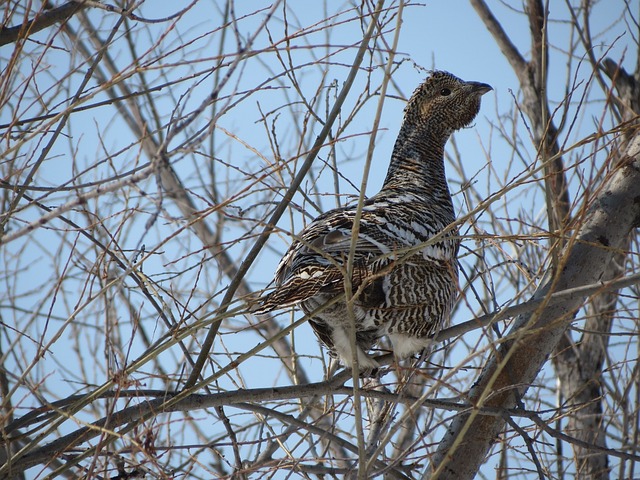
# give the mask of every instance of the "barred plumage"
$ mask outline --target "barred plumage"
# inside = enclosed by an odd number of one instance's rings
[[[348,366],[354,366],[347,327],[355,319],[357,364],[362,371],[375,369],[379,364],[366,353],[382,336],[387,335],[397,358],[404,358],[422,350],[430,344],[429,339],[448,321],[457,291],[457,255],[459,243],[455,229],[449,229],[435,241],[429,240],[455,221],[452,201],[445,176],[444,163],[444,145],[453,132],[469,125],[478,114],[481,95],[491,90],[488,84],[463,81],[447,72],[435,71],[418,87],[407,104],[402,125],[394,147],[388,172],[381,191],[363,203],[350,285],[355,298],[353,313],[354,318],[350,318],[344,301],[339,301],[309,320],[311,325],[322,342]],[[346,291],[343,274],[346,270],[357,205],[330,210],[321,215],[300,232],[278,265],[275,276],[276,289],[262,299],[255,313],[259,314],[297,304],[308,314]]]

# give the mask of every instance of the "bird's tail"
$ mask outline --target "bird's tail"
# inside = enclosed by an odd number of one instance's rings
[[[269,300],[270,295],[266,296],[257,298],[256,300],[249,305],[248,312],[254,315],[263,315],[271,312],[278,307],[273,302]]]
[[[277,289],[266,295],[255,299],[255,301],[251,301],[248,310],[249,313],[256,315],[262,315],[267,314],[275,310],[283,309],[295,305],[299,301],[285,301],[286,294],[284,294],[282,290]]]

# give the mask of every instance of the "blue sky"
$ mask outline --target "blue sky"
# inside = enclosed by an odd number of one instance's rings
[[[431,1],[405,7],[396,61],[400,63],[385,101],[367,193],[374,194],[382,182],[402,116],[404,101],[432,68],[447,70],[464,79],[490,83],[495,89],[484,97],[482,109],[473,127],[457,133],[446,152],[463,160],[465,180],[473,177],[479,196],[470,207],[499,190],[509,180],[525,173],[535,160],[535,151],[522,120],[511,113],[520,90],[515,74],[468,2]],[[305,109],[274,52],[248,57],[222,91],[220,104],[242,100],[216,123],[214,152],[207,140],[192,150],[179,151],[172,157],[173,165],[204,211],[213,205],[207,183],[198,176],[210,168],[216,169],[219,193],[238,198],[225,208],[226,224],[221,238],[229,242],[250,229],[250,220],[270,207],[260,202],[277,201],[280,197],[267,191],[249,196],[246,172],[262,172],[274,158],[269,131],[260,120],[265,112],[290,165],[294,165]],[[100,329],[105,305],[95,300],[86,310],[87,329],[60,325],[100,286],[93,269],[103,267],[99,252],[75,235],[58,231],[66,226],[55,222],[3,247],[1,261],[8,271],[22,269],[13,291],[26,311],[43,304],[35,321],[15,310],[4,315],[16,329],[50,341],[59,327],[62,333],[34,374],[34,381],[46,382],[49,389],[61,397],[80,388],[67,369],[82,354],[102,359],[104,345],[89,336]],[[120,236],[122,249],[133,249],[144,243],[148,251],[157,250],[144,264],[144,273],[164,290],[160,295],[168,301],[170,292],[178,292],[179,303],[168,303],[177,319],[184,318],[179,302],[194,308],[212,295],[218,301],[229,282],[195,236],[184,225],[176,208],[165,197],[160,217],[148,232],[144,224],[154,213],[155,178],[151,178],[134,188],[105,197],[100,205],[89,204],[101,212],[101,222]],[[135,45],[146,69],[145,78],[150,85],[173,84],[151,94],[164,128],[171,117],[192,111],[209,94],[222,35],[219,3],[200,1],[178,20],[154,24],[131,23]],[[34,185],[47,187],[69,182],[82,183],[108,178],[148,162],[116,110],[106,105],[75,114],[35,177]],[[331,31],[321,22],[314,34],[296,35],[301,29],[312,28],[329,13],[348,11],[349,3],[330,3],[326,13],[321,2],[287,1],[287,33],[293,36],[288,54],[293,64],[302,95],[309,99],[320,85],[324,85],[326,105],[316,107],[323,114],[346,78],[362,29],[351,13],[337,14]],[[25,49],[34,55],[19,65],[18,74],[43,94],[47,111],[61,111],[89,67],[63,36],[55,38],[52,49],[39,56],[52,30],[35,35]],[[587,80],[591,72],[580,47],[577,56],[569,61],[566,52],[571,39],[564,2],[551,2],[549,96],[552,108],[564,99],[567,79]],[[358,113],[337,144],[335,154],[341,176],[340,193],[353,196],[362,180],[363,161],[377,98],[373,99]],[[596,58],[606,52],[632,71],[636,47],[631,23],[618,22],[622,4],[598,2],[593,9],[591,31],[603,33],[597,37]],[[530,212],[533,232],[545,227],[542,185],[513,190],[491,207],[506,224],[523,210]],[[214,349],[221,364],[262,340],[247,330],[246,318],[233,319]],[[324,148],[304,189],[323,211],[335,205],[334,176],[322,164],[331,156]],[[255,291],[265,287],[291,237],[275,233],[248,276]],[[527,19],[503,2],[488,3],[523,56],[530,58]],[[260,387],[291,382],[282,372],[265,376],[279,361],[261,357],[247,362],[240,370],[247,387]],[[315,381],[323,376],[321,357],[327,358],[307,325],[297,329],[293,339]],[[259,7],[269,8],[270,2],[236,2],[239,33],[245,40],[263,19],[265,12],[251,14]],[[592,91],[594,100],[568,137],[568,142],[593,132],[602,108],[602,95]],[[0,111],[0,123],[9,123],[15,106],[21,118],[40,113],[41,103],[21,100],[15,94]],[[165,331],[142,296],[126,285],[155,340]],[[36,136],[22,148],[16,164],[29,166],[50,136],[50,131]],[[134,72],[125,36],[119,36],[109,52],[124,73]],[[174,13],[175,3],[147,1],[138,14],[150,18],[160,18]],[[105,39],[117,17],[94,9],[89,14]],[[507,242],[488,248],[491,262],[520,254],[516,245]],[[368,77],[363,70],[343,108],[342,119],[347,119]],[[273,40],[284,39],[284,13],[280,8],[268,25]],[[283,230],[299,230],[306,220],[294,210],[278,223]],[[511,125],[521,141],[516,152],[501,136],[499,128]],[[470,296],[469,305],[461,309],[453,322],[466,320],[479,311],[478,302]],[[229,249],[239,262],[254,240],[250,237]],[[67,192],[43,196],[43,202],[54,207],[72,197]],[[266,32],[259,34],[252,48],[256,53],[272,45]],[[447,171],[454,193],[461,187],[460,173],[449,164]],[[171,370],[182,363],[177,348],[162,359]],[[376,57],[371,83],[380,82],[385,55]],[[33,207],[16,215],[22,221],[32,221],[42,214]],[[232,61],[236,41],[228,31],[223,49]],[[309,145],[321,127],[312,121],[303,138]],[[0,47],[0,68],[8,62],[13,46]],[[461,340],[462,351],[468,351],[480,335],[476,333]],[[129,361],[145,349],[136,338],[131,343]],[[293,201],[314,216],[314,208],[299,194]],[[479,223],[488,233],[495,233],[488,216],[480,213]],[[193,130],[208,127],[210,112],[194,121]],[[82,225],[90,223],[85,213],[72,211],[68,215]],[[498,289],[498,305],[513,298],[513,291]],[[142,78],[134,74],[126,83],[133,90],[142,88]],[[79,335],[88,337],[84,350],[71,354]],[[460,216],[470,209],[459,193],[455,200]],[[117,316],[124,325],[130,314],[116,301]],[[69,264],[64,282],[57,284],[58,266]],[[264,182],[285,187],[288,176],[280,181],[275,175]],[[24,358],[30,358],[38,343],[26,343]],[[576,173],[572,171],[572,194],[581,189]],[[149,103],[140,102],[147,119],[153,116]],[[93,379],[97,385],[106,379],[99,367]],[[151,386],[154,380],[145,369],[140,375]],[[35,80],[29,77],[33,65],[39,65]],[[108,98],[100,92],[87,104]],[[220,388],[235,388],[227,378]],[[328,65],[316,63],[330,53]],[[213,213],[204,220],[213,224],[217,217]],[[243,92],[265,87],[245,98]],[[3,338],[3,349],[15,338]],[[26,366],[16,359],[17,372]],[[71,66],[78,69],[67,78]],[[25,226],[16,220],[12,228]],[[286,314],[279,321],[288,325]]]

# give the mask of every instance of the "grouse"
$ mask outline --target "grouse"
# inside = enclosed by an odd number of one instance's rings
[[[361,372],[376,370],[379,365],[367,352],[386,334],[397,358],[406,358],[430,346],[432,337],[448,322],[457,294],[458,283],[457,258],[459,239],[456,229],[451,226],[455,219],[453,204],[445,177],[444,146],[453,132],[469,125],[479,112],[481,96],[493,88],[485,83],[464,81],[447,72],[434,70],[415,91],[407,103],[401,128],[392,153],[389,169],[380,192],[364,201],[357,226],[357,205],[333,209],[319,216],[298,234],[278,265],[275,275],[276,289],[260,299],[253,313],[260,314],[298,304],[307,315],[317,310],[309,321],[317,336],[344,365],[353,368],[354,355]],[[355,356],[352,349],[349,334],[350,322],[355,323]],[[347,288],[353,296],[351,312],[343,298]],[[355,249],[349,261],[352,235],[357,233]],[[347,271],[351,272],[349,288],[344,280]],[[318,309],[333,300],[325,309]]]

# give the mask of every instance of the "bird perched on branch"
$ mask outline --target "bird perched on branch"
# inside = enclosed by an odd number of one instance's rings
[[[365,373],[377,369],[378,363],[367,353],[383,335],[389,338],[396,358],[406,358],[430,346],[432,337],[448,322],[458,289],[457,255],[459,244],[452,201],[445,176],[444,146],[453,132],[469,125],[479,112],[481,96],[493,89],[485,83],[464,81],[447,72],[433,71],[415,91],[406,105],[403,122],[391,156],[390,165],[381,191],[364,202],[360,209],[355,204],[323,213],[298,234],[277,267],[275,275],[276,289],[262,298],[254,313],[261,314],[298,304],[308,315],[334,299],[332,304],[313,314],[309,321],[320,340],[347,366],[353,368],[355,360],[360,371]],[[355,249],[351,250],[352,236],[356,236]],[[351,298],[352,308],[348,308],[345,298]]]

